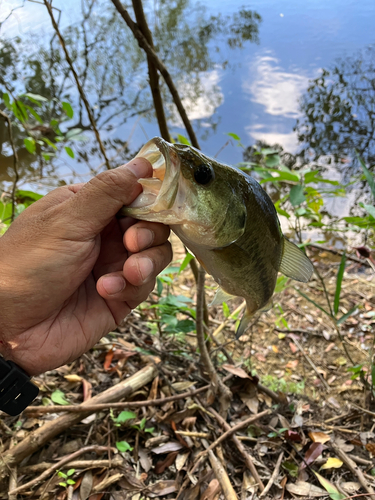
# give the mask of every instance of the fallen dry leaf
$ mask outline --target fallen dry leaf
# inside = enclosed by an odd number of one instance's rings
[[[293,494],[301,496],[306,496],[307,498],[314,497],[328,496],[328,492],[319,487],[303,481],[298,481],[295,483],[288,483],[286,486],[287,491]]]
[[[327,434],[323,432],[316,432],[312,431],[308,433],[308,434],[312,441],[317,443],[321,443],[323,444],[331,439],[331,437]]]
[[[333,457],[329,457],[326,463],[321,466],[320,470],[335,468],[339,468],[341,467],[343,463],[340,459]]]
[[[244,378],[251,379],[251,378],[242,368],[227,364],[223,364],[225,365],[222,365],[222,368],[231,373],[241,378]]]

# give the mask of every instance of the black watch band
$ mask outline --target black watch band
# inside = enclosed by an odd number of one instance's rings
[[[36,397],[38,394],[39,390],[37,386],[31,382],[30,377],[21,368],[11,361],[6,361],[0,355],[0,409],[11,416],[15,416],[22,412]]]

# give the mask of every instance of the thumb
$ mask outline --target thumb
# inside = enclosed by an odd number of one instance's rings
[[[132,160],[127,164],[114,169],[102,172],[89,181],[73,196],[59,205],[60,213],[60,224],[65,224],[65,237],[76,239],[78,234],[80,239],[91,239],[100,233],[123,206],[129,205],[142,192],[142,186],[137,182],[139,178],[152,176],[152,167],[150,162],[143,158],[137,158]]]

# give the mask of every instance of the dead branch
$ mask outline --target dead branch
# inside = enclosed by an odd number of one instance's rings
[[[308,362],[320,379],[327,391],[328,393],[331,390],[328,384],[319,372],[317,368],[313,362],[304,351],[302,346],[301,345],[294,337],[290,336],[289,336],[292,340],[293,342],[305,358],[307,362]]]
[[[75,458],[87,452],[108,452],[109,448],[107,447],[95,445],[84,447],[69,455],[65,457],[45,471],[37,477],[30,481],[16,488],[9,492],[9,495],[15,495],[30,488],[47,479],[50,475],[54,473],[65,465],[71,462]]]
[[[121,4],[120,0],[112,0],[112,2],[119,13],[133,33],[138,42],[139,46],[144,50],[151,60],[154,65],[159,71],[163,77],[171,93],[172,97],[182,119],[192,145],[200,150],[200,147],[194,131],[181,100],[181,99],[168,70],[150,45],[137,24],[132,20],[128,12]]]
[[[75,80],[81,98],[85,106],[88,116],[99,146],[101,152],[105,161],[107,169],[111,169],[111,167],[105,151],[105,149],[95,122],[93,114],[91,108],[84,91],[79,80],[78,75],[74,67],[72,59],[71,59],[64,40],[57,24],[54,17],[52,7],[48,1],[49,0],[43,0],[46,7],[52,23],[54,29],[59,39],[61,45],[65,54],[65,57],[68,64]]]
[[[254,415],[245,420],[240,422],[234,426],[229,429],[210,445],[208,449],[198,454],[196,458],[197,458],[203,455],[214,448],[229,437],[238,431],[248,426],[263,417],[271,413],[271,410],[266,410],[256,415]]]
[[[231,438],[238,450],[241,454],[244,460],[247,467],[253,476],[262,493],[265,488],[263,483],[252,460],[252,458],[246,450],[244,446],[238,438],[233,434]],[[213,408],[209,408],[209,410],[215,417],[221,426],[227,431],[232,430],[230,426]]]
[[[363,472],[349,456],[341,449],[333,443],[331,443],[332,448],[338,457],[343,461],[346,466],[351,472],[353,474],[357,477],[359,482],[363,488],[367,491],[370,496],[372,500],[375,500],[375,492],[364,476]]]
[[[54,420],[47,422],[40,428],[32,432],[12,449],[7,451],[0,456],[0,478],[5,476],[9,473],[9,468],[19,463],[25,458],[35,452],[49,441],[59,434],[77,423],[94,412],[88,408],[94,403],[106,404],[124,398],[128,397],[134,392],[152,381],[157,374],[157,366],[151,363],[127,379],[92,398],[86,403],[80,405],[87,408],[87,411],[76,414],[72,413],[60,417]]]
[[[205,272],[204,270],[200,265],[198,274],[197,291],[196,320],[196,324],[197,340],[200,351],[200,357],[201,361],[208,373],[211,383],[212,391],[215,395],[218,394],[221,408],[221,412],[226,413],[229,406],[232,395],[228,387],[226,387],[219,377],[210,358],[206,345],[204,331],[204,305],[205,291],[204,287],[205,281]]]
[[[279,456],[273,472],[264,490],[260,495],[260,498],[265,496],[268,492],[274,483],[279,473],[280,468],[281,464],[284,454],[284,452],[281,452]]]
[[[205,447],[208,454],[211,465],[215,473],[215,475],[220,484],[224,494],[226,500],[238,500],[238,498],[231,483],[227,473],[225,469],[220,462],[208,445],[208,442],[202,438],[202,442]]]
[[[345,253],[343,251],[337,249],[324,246],[313,243],[307,243],[306,246],[330,253],[341,256]],[[369,265],[367,261],[365,259],[361,259],[355,256],[350,255],[346,254],[346,259],[358,263],[362,265]]]
[[[19,178],[18,157],[14,142],[12,131],[12,126],[11,121],[8,115],[0,109],[0,114],[4,119],[7,122],[8,128],[9,141],[12,148],[13,154],[14,181],[13,182],[11,194],[11,201],[12,205],[11,220],[13,222],[15,215],[15,195]]]
[[[176,395],[158,399],[143,401],[134,401],[113,403],[97,404],[88,404],[84,407],[81,405],[70,405],[60,406],[56,405],[43,407],[44,406],[30,406],[24,410],[24,414],[33,413],[43,414],[48,413],[58,413],[67,412],[80,413],[89,411],[93,413],[99,411],[113,409],[121,409],[130,407],[135,408],[163,405],[167,403],[183,399],[194,396],[209,389],[209,384],[198,389],[191,391],[187,391],[183,393]],[[89,401],[92,402],[93,398]]]
[[[118,453],[114,458],[110,460],[106,459],[94,460],[72,460],[65,464],[60,465],[59,469],[68,469],[72,468],[81,470],[94,468],[98,469],[103,468],[114,468],[123,465],[123,459]],[[36,474],[41,473],[45,471],[50,468],[55,466],[55,464],[47,462],[42,462],[36,464],[22,467],[19,469],[19,473],[25,475]]]
[[[161,135],[166,141],[170,142],[170,137],[165,115],[164,108],[159,83],[159,77],[157,69],[154,64],[152,58],[147,53],[147,58],[149,79],[149,83],[153,99],[155,112]],[[133,7],[138,27],[139,28],[150,47],[154,50],[152,35],[147,22],[143,9],[142,0],[132,0]]]

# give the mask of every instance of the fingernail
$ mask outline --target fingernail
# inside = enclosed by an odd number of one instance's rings
[[[144,228],[137,228],[137,239],[138,247],[140,250],[148,248],[153,243],[155,236],[154,232],[148,229]]]
[[[147,281],[151,274],[153,273],[154,269],[154,264],[152,260],[146,257],[141,257],[143,258],[138,259],[138,263],[139,271],[141,275],[143,282]]]
[[[127,168],[138,178],[146,177],[150,175],[150,173],[152,170],[150,162],[144,158],[136,158],[127,164]]]
[[[125,288],[126,284],[125,280],[121,277],[117,276],[109,276],[103,278],[102,281],[103,288],[104,288],[108,295],[112,295],[116,294],[120,292]]]

